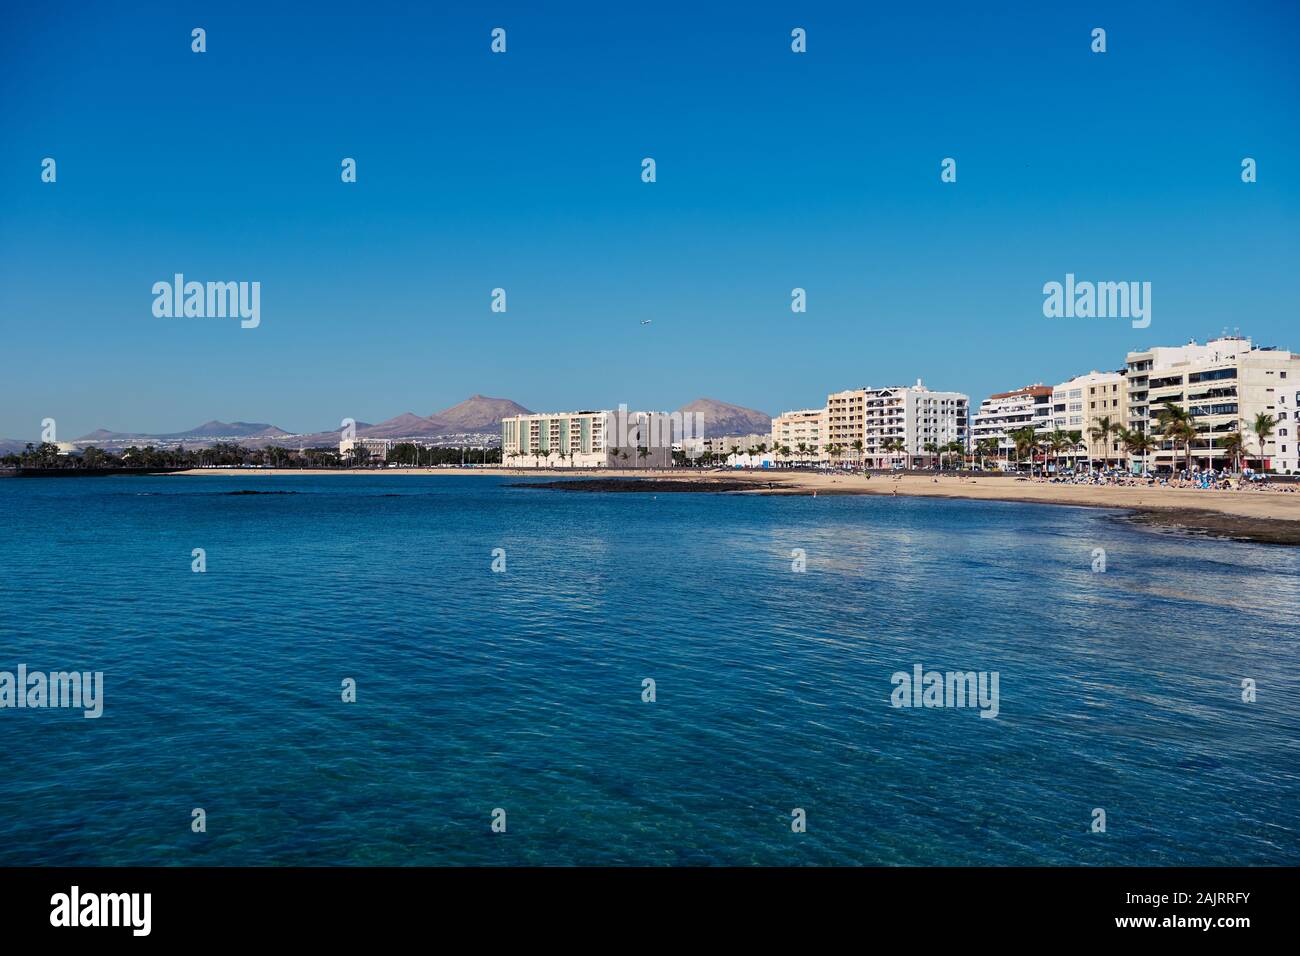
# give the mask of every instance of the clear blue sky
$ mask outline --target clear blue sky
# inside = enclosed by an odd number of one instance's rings
[[[703,395],[775,412],[822,403],[828,390],[914,381],[968,392],[976,402],[992,391],[1122,364],[1125,350],[1239,328],[1262,342],[1300,350],[1296,281],[1300,274],[1300,17],[1295,3],[1164,2],[859,4],[448,4],[373,2],[354,4],[37,3],[9,6],[0,40],[0,437],[36,438],[42,417],[55,417],[61,439],[97,428],[178,431],[210,418],[268,421],[295,431],[335,427],[344,415],[373,422],[408,410],[425,415],[479,391],[540,409],[613,406],[669,408]],[[1153,325],[1139,332],[1123,320],[1043,318],[1041,286],[1068,272],[1090,279],[1153,282]],[[155,319],[150,287],[179,271],[196,280],[260,280],[262,327],[243,331],[233,320]],[[509,313],[489,312],[489,291],[507,288]],[[789,31],[807,28],[809,53],[790,53]],[[489,31],[507,28],[508,53],[489,53]],[[1258,159],[1259,183],[1240,182],[1242,157]],[[789,311],[793,286],[808,289],[809,312]],[[357,158],[358,183],[340,183],[342,157]],[[958,183],[940,183],[940,160],[957,158]],[[1108,53],[1090,53],[1090,30],[1107,29]],[[658,160],[658,183],[640,182],[642,157]],[[58,160],[57,184],[39,181],[44,156]],[[189,51],[194,26],[207,29],[208,53]]]

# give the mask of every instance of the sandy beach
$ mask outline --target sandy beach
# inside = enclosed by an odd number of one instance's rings
[[[1300,544],[1300,493],[1269,491],[1210,491],[1195,489],[1064,485],[1000,475],[982,475],[970,478],[922,475],[840,475],[795,471],[659,471],[648,469],[608,470],[487,468],[382,469],[202,469],[177,473],[177,477],[196,476],[251,479],[260,477],[297,475],[326,476],[496,475],[522,478],[627,480],[670,481],[674,484],[645,490],[709,492],[714,484],[727,493],[775,495],[897,495],[994,500],[1127,510],[1138,524],[1267,543]]]

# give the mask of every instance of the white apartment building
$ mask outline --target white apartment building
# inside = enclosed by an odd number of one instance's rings
[[[673,418],[665,413],[629,412],[621,408],[618,412],[607,410],[587,410],[568,412],[536,413],[509,417],[502,420],[502,462],[513,467],[638,468],[666,468],[672,465]]]
[[[919,378],[914,386],[867,387],[832,393],[827,398],[825,444],[840,447],[834,460],[860,463],[872,468],[886,468],[894,465],[921,466],[932,462],[934,457],[924,450],[927,444],[942,445],[958,441],[964,449],[969,447],[969,397],[962,393],[929,390]],[[895,441],[901,443],[901,450],[891,450],[886,446]]]
[[[1007,458],[1014,452],[1015,443],[1007,437],[1008,433],[1032,426],[1038,434],[1049,434],[1053,429],[1052,387],[1037,384],[1006,392],[994,394],[983,400],[972,422],[972,443],[976,444],[986,439],[997,439],[1000,454]]]
[[[339,443],[339,456],[348,456],[354,447],[360,447],[368,453],[370,461],[384,461],[395,443],[391,439],[371,438],[361,438],[341,439]]]
[[[1293,381],[1298,376],[1294,372],[1284,380],[1280,380],[1276,415],[1277,451],[1274,467],[1280,474],[1300,474],[1300,445],[1296,444],[1300,436],[1300,382]],[[1287,386],[1285,390],[1281,389],[1282,384]]]
[[[1158,413],[1166,401],[1189,411],[1200,435],[1190,448],[1193,467],[1227,467],[1232,463],[1222,448],[1223,438],[1235,431],[1243,432],[1246,462],[1258,468],[1262,457],[1264,467],[1282,473],[1300,473],[1296,445],[1296,405],[1300,375],[1300,354],[1269,347],[1257,347],[1246,337],[1225,335],[1202,344],[1192,341],[1180,347],[1158,347],[1127,354],[1128,428],[1160,436]],[[1164,470],[1182,467],[1187,456],[1182,446],[1162,440],[1160,449],[1148,457],[1149,467]],[[1274,432],[1261,449],[1253,428],[1257,414],[1269,414],[1276,422]]]
[[[791,450],[789,459],[794,460],[800,458],[799,445],[803,445],[805,449],[815,448],[821,458],[826,457],[826,447],[829,442],[827,412],[826,408],[786,411],[772,420],[772,427],[768,445],[775,451],[788,446]]]
[[[1054,386],[1052,390],[1052,430],[1081,432],[1082,443],[1076,453],[1067,457],[1090,462],[1121,461],[1128,454],[1118,436],[1113,434],[1104,442],[1090,436],[1102,419],[1108,419],[1110,424],[1128,428],[1127,413],[1128,404],[1126,371],[1100,372],[1094,370]]]

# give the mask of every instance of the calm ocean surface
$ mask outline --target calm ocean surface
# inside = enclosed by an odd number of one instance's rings
[[[99,721],[69,710],[0,709],[0,864],[1300,864],[1300,550],[1189,538],[1132,529],[1105,511],[1016,504],[890,498],[592,494],[513,488],[497,477],[235,477],[0,480],[0,670],[102,670],[106,705]],[[892,709],[890,675],[919,663],[927,668],[1000,672],[1000,716],[982,720],[975,709]],[[207,810],[207,834],[190,832],[192,808]],[[1089,833],[1094,807],[1106,809],[1107,833]],[[340,701],[340,681],[357,680],[357,703]],[[207,573],[191,572],[191,549],[206,549]],[[1107,573],[1092,574],[1092,548],[1106,549]],[[506,808],[507,833],[491,833],[490,813]],[[1257,680],[1258,702],[1242,703],[1241,680]],[[492,549],[506,549],[507,573],[491,573]],[[807,833],[790,832],[794,807],[807,811]],[[807,551],[807,572],[791,572],[793,548]],[[657,681],[657,702],[641,702],[644,677]],[[294,494],[229,495],[243,488]]]

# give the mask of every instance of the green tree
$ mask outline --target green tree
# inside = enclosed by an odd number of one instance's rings
[[[1170,401],[1166,401],[1157,414],[1157,421],[1165,438],[1172,441],[1175,453],[1181,443],[1184,449],[1186,470],[1190,475],[1191,467],[1191,454],[1192,442],[1196,440],[1198,435],[1194,420],[1189,411]]]
[[[1224,436],[1221,442],[1221,448],[1228,457],[1234,472],[1240,473],[1240,461],[1246,450],[1246,443],[1245,436],[1239,431],[1234,431]]]
[[[1142,472],[1146,472],[1146,457],[1153,451],[1157,450],[1159,443],[1149,434],[1139,431],[1133,431],[1124,433],[1124,444],[1129,454],[1138,457]]]
[[[1089,439],[1102,442],[1103,458],[1103,470],[1107,470],[1109,466],[1110,436],[1120,427],[1118,423],[1113,423],[1108,415],[1098,418],[1096,424],[1088,429]]]
[[[1256,415],[1251,428],[1257,439],[1259,451],[1260,472],[1266,470],[1265,444],[1273,434],[1276,422],[1272,415],[1262,411]]]

